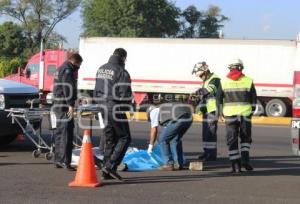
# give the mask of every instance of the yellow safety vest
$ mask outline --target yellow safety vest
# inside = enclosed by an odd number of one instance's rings
[[[207,90],[210,94],[206,100],[206,105],[207,113],[210,113],[217,110],[216,97],[216,95],[218,87],[217,88],[214,84],[210,84],[210,82],[214,79],[219,79],[219,77],[217,75],[213,74],[212,75],[209,79],[204,82],[203,88],[207,89]]]
[[[252,111],[252,105],[250,99],[250,90],[253,82],[251,78],[245,76],[238,79],[240,80],[235,81],[228,78],[224,79],[221,80],[221,84],[224,95],[223,102],[223,115],[226,116],[247,116],[251,115]]]

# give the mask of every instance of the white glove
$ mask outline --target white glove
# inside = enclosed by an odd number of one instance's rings
[[[152,153],[153,149],[153,145],[151,144],[148,145],[148,150],[147,151],[149,154]]]

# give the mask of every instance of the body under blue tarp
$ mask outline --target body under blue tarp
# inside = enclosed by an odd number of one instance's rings
[[[127,152],[122,162],[125,163],[128,167],[128,171],[149,171],[158,169],[158,168],[164,164],[159,145],[156,145],[154,148],[152,153],[150,154],[145,150],[136,150],[138,151]]]
[[[154,148],[152,153],[150,154],[145,150],[138,150],[134,148],[132,148],[136,150],[130,151],[132,150],[127,151],[127,152],[122,162],[128,165],[128,171],[147,171],[156,170],[164,164],[163,158],[160,150],[160,146],[158,145],[157,144]],[[184,160],[184,164],[186,162],[185,158]]]

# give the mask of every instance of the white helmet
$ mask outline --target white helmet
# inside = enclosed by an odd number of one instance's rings
[[[236,69],[241,71],[244,67],[243,65],[243,61],[241,59],[237,58],[235,59],[234,59],[229,63],[228,67],[231,71],[231,69]]]
[[[195,76],[200,76],[205,72],[209,71],[209,67],[206,63],[205,61],[201,62],[200,62],[196,64],[195,63],[192,73],[193,74],[197,75]]]

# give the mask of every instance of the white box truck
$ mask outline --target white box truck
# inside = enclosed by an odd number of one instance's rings
[[[293,97],[293,82],[294,72],[299,66],[300,51],[299,48],[299,40],[242,40],[220,39],[189,39],[149,38],[81,38],[80,41],[79,51],[84,60],[79,73],[78,84],[78,88],[90,94],[95,87],[95,77],[97,70],[102,64],[106,63],[113,52],[115,48],[122,47],[126,49],[128,53],[126,68],[131,75],[133,90],[135,94],[135,100],[137,104],[144,102],[146,98],[151,104],[151,100],[160,100],[167,101],[174,100],[176,97],[189,94],[201,86],[201,81],[191,74],[192,69],[195,63],[202,61],[206,61],[212,71],[221,77],[225,77],[228,72],[227,66],[230,61],[235,58],[239,58],[243,60],[245,69],[244,73],[253,79],[256,86],[259,101],[264,108],[264,113],[268,116],[285,116],[290,114],[292,97]]]

